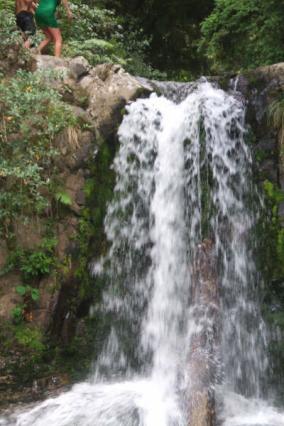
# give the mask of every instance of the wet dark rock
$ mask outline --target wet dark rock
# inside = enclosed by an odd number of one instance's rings
[[[73,167],[73,171],[74,170],[82,168],[85,169],[90,158],[92,158],[92,153],[93,145],[87,141],[85,141],[81,149],[77,151],[76,155],[76,159],[75,163]],[[84,170],[84,175],[88,174],[88,169]]]
[[[279,211],[278,211],[281,222],[284,227],[284,202],[283,202],[281,203],[280,203],[279,207]]]
[[[9,416],[13,411],[16,404],[18,410],[28,408],[29,403],[31,408],[35,402],[56,396],[70,389],[71,384],[70,379],[66,374],[57,374],[57,375],[53,375],[34,380],[31,386],[22,386],[16,383],[12,386],[7,382],[4,392],[1,389],[0,415],[7,416],[10,422],[6,424],[10,426],[13,424],[9,418]],[[0,425],[2,425],[1,421]]]
[[[239,92],[246,98],[246,120],[252,132],[254,139],[251,144],[254,155],[254,161],[255,169],[259,175],[259,180],[262,181],[268,179],[276,185],[280,185],[279,177],[280,163],[280,159],[278,153],[278,136],[268,119],[268,112],[269,106],[273,100],[276,100],[283,91],[284,85],[284,62],[270,66],[262,67],[247,72],[227,81],[227,88],[234,86],[234,90]]]
[[[261,179],[265,180],[266,179],[273,182],[277,182],[278,175],[277,166],[274,159],[272,158],[270,158],[260,162],[260,166],[258,170],[259,175]]]
[[[75,199],[76,203],[80,206],[86,205],[85,204],[85,202],[86,200],[84,191],[80,189],[76,194]]]

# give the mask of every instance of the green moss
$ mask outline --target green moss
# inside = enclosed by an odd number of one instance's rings
[[[33,324],[23,324],[17,325],[13,324],[9,321],[2,321],[0,328],[1,349],[0,350],[1,357],[5,360],[5,374],[9,374],[13,377],[13,381],[22,386],[26,384],[31,384],[34,379],[43,375],[49,372],[49,365],[45,363],[44,357],[47,350],[47,347],[45,343],[45,338],[41,330]]]
[[[49,357],[52,368],[55,371],[59,371],[62,373],[66,373],[70,377],[71,381],[77,381],[85,379],[90,370],[90,366],[97,350],[95,339],[95,333],[97,325],[96,320],[89,318],[87,318],[82,321],[83,329],[83,334],[74,338],[73,340],[66,345],[58,346],[51,346],[49,349]]]
[[[44,351],[45,350],[45,346],[43,342],[43,337],[42,333],[39,328],[35,327],[31,327],[20,325],[15,330],[15,337],[18,343],[23,346],[27,349],[40,353]]]
[[[266,207],[266,215],[263,217],[258,229],[259,239],[261,245],[259,248],[258,267],[264,275],[266,284],[263,302],[262,306],[264,317],[274,331],[277,327],[283,334],[284,330],[284,231],[279,216],[279,208],[280,204],[284,199],[284,194],[277,186],[266,179],[263,184],[264,188]],[[281,398],[281,393],[284,394],[283,383],[283,374],[284,354],[283,345],[278,339],[269,341],[269,349],[273,366],[273,373],[271,377],[272,386],[277,389],[277,395]],[[277,336],[274,332],[273,337]]]
[[[114,182],[114,173],[111,169],[111,166],[115,151],[112,144],[103,143],[100,147],[95,162],[90,164],[91,176],[86,182],[84,190],[86,198],[86,206],[81,215],[78,232],[77,240],[79,247],[79,265],[75,274],[80,283],[80,297],[83,301],[84,298],[98,299],[101,289],[97,279],[95,284],[90,274],[90,263],[96,256],[98,257],[105,253],[107,245],[104,233],[104,227],[103,223],[106,212],[107,203],[112,198]]]

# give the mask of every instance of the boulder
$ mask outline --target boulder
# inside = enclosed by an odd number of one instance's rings
[[[102,137],[107,139],[113,136],[122,119],[124,111],[124,106],[129,102],[141,96],[151,93],[149,86],[145,86],[134,77],[127,73],[119,65],[107,64],[95,66],[87,76],[81,79],[80,84],[89,94],[89,106],[88,110],[92,118]]]
[[[65,58],[56,58],[52,56],[44,55],[37,55],[35,58],[35,69],[42,70],[57,71],[61,73],[62,77],[61,81],[51,78],[50,82],[52,86],[59,90],[62,95],[64,100],[71,104],[81,107],[86,107],[88,116],[87,120],[96,128],[96,132],[101,138],[106,139],[113,137],[122,119],[124,111],[124,106],[129,102],[141,96],[145,96],[150,94],[152,90],[150,86],[141,80],[140,81],[126,72],[120,65],[112,64],[102,64],[92,68],[85,58],[79,57],[71,59]],[[82,111],[74,110],[76,116],[84,116]]]
[[[71,59],[69,63],[69,67],[71,74],[74,79],[78,80],[89,73],[91,69],[91,67],[87,60],[83,57],[78,57]]]
[[[66,77],[69,73],[69,63],[68,59],[55,57],[54,56],[46,55],[35,55],[34,58],[35,59],[34,66],[34,71],[38,70],[47,71],[55,71],[62,72]]]

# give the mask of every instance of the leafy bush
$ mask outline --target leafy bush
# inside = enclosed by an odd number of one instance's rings
[[[55,199],[63,205],[68,206],[70,206],[72,204],[72,200],[69,194],[64,191],[60,190],[62,191],[57,191],[55,194]]]
[[[0,181],[1,185],[0,196],[0,233],[6,229],[15,217],[20,214],[24,216],[41,213],[48,205],[48,195],[56,175],[56,169],[53,162],[58,153],[54,141],[55,136],[66,127],[75,125],[76,121],[69,107],[62,102],[59,93],[51,88],[47,83],[51,76],[41,72],[32,73],[19,70],[15,77],[9,80],[0,79]]]
[[[27,280],[46,275],[50,273],[51,268],[54,263],[53,257],[49,255],[42,251],[35,251],[30,254],[23,257],[21,261],[21,266],[20,268],[23,275],[24,280]]]
[[[93,65],[101,63],[117,63],[126,68],[129,72],[146,77],[160,78],[164,78],[166,74],[152,68],[146,61],[146,53],[150,45],[150,41],[145,35],[135,19],[129,20],[118,16],[111,10],[101,7],[93,6],[91,7],[79,0],[73,0],[70,4],[75,18],[71,25],[63,13],[60,23],[63,32],[64,46],[63,51],[65,56],[72,57],[82,55]]]
[[[21,277],[24,283],[28,283],[32,281],[36,278],[40,278],[51,273],[52,269],[55,265],[54,249],[57,243],[57,240],[53,238],[44,239],[43,242],[37,249],[33,250],[24,250],[20,248],[14,250],[9,256],[5,266],[0,272],[0,276],[5,274],[9,272],[14,269],[16,269],[21,273]]]
[[[31,328],[24,326],[17,326],[16,332],[15,335],[17,342],[28,349],[33,350],[37,352],[41,352],[45,350],[45,346],[42,341],[43,339],[42,334],[38,328]]]
[[[273,274],[272,278],[276,280],[283,279],[284,275],[284,230],[282,227],[279,216],[279,208],[280,204],[284,201],[284,194],[282,190],[277,187],[270,181],[266,180],[263,185],[266,198],[267,205],[270,213],[267,224],[269,232],[266,248],[268,250],[269,260],[269,267],[273,270]]]
[[[39,300],[39,290],[31,287],[32,286],[26,285],[21,285],[16,287],[16,291],[19,295],[23,297],[26,296],[30,297],[32,301],[33,300],[35,302]]]
[[[166,74],[154,69],[146,62],[146,55],[150,45],[150,41],[145,35],[135,19],[124,18],[117,16],[114,12],[103,7],[94,6],[90,7],[81,0],[74,0],[69,3],[74,15],[74,19],[70,25],[62,5],[58,10],[58,14],[60,26],[63,34],[63,55],[68,57],[83,56],[89,61],[91,65],[96,65],[100,63],[117,63],[125,67],[128,71],[141,76],[157,78],[164,78]],[[16,49],[16,58],[24,57],[19,63],[23,63],[28,60],[29,54],[27,50],[22,48],[22,41],[20,33],[16,28],[14,12],[14,1],[8,0],[4,0],[4,4],[0,6],[0,18],[1,22],[0,35],[0,42],[2,47],[0,55],[7,61],[9,56]],[[36,46],[43,36],[40,30],[34,38]],[[49,46],[47,52],[53,54],[53,46]]]
[[[16,287],[16,292],[22,297],[22,301],[13,308],[11,313],[15,323],[20,324],[24,320],[31,321],[31,312],[35,303],[39,300],[40,297],[39,290],[28,285],[20,285]]]
[[[201,42],[201,49],[211,61],[212,69],[218,72],[225,70],[237,70],[275,63],[283,60],[284,52],[283,42],[284,38],[282,29],[284,16],[284,3],[276,0],[216,0],[215,8],[208,18],[206,18],[202,25],[203,38]]]
[[[51,273],[56,264],[54,253],[54,249],[58,241],[52,238],[48,238],[34,251],[24,250],[19,248],[15,250],[10,255],[4,269],[1,272],[2,275],[14,269],[20,271],[22,284],[19,284],[15,289],[16,293],[21,297],[21,302],[14,307],[11,313],[15,323],[20,323],[24,320],[29,322],[32,318],[31,314],[36,302],[38,302],[40,298],[40,293],[38,288],[36,287],[40,278]]]
[[[20,66],[24,68],[28,67],[29,60],[30,56],[28,50],[23,48],[23,43],[21,35],[16,26],[14,13],[8,9],[3,11],[2,1],[1,0],[0,11],[0,42],[1,46],[0,53],[0,78],[2,73],[12,73]]]
[[[18,324],[22,322],[24,318],[24,313],[25,305],[23,304],[17,305],[17,306],[13,308],[11,312],[12,316],[13,319],[16,324]]]
[[[24,320],[31,321],[31,311],[35,303],[39,301],[40,296],[38,288],[34,288],[29,285],[21,284],[16,287],[16,293],[22,297],[22,301],[13,308],[11,312],[13,320],[16,324],[20,324]]]
[[[12,13],[14,13],[15,7],[15,2],[12,0],[2,0],[0,6],[0,12],[4,11]]]

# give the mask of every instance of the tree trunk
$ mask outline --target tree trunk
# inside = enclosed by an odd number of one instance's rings
[[[218,284],[216,259],[214,252],[214,243],[210,240],[205,240],[198,246],[194,266],[192,288],[192,304],[193,302],[192,314],[195,325],[190,342],[189,369],[189,426],[215,426],[216,422],[215,405],[215,397],[214,386],[218,380],[219,370],[219,357],[220,325],[219,293]]]

